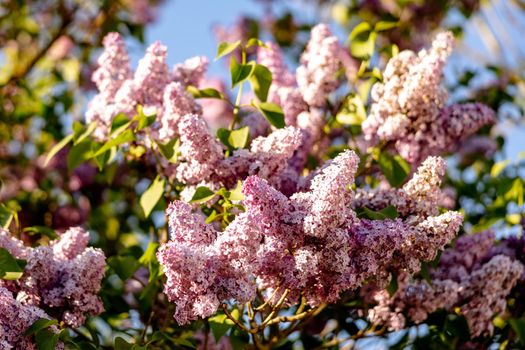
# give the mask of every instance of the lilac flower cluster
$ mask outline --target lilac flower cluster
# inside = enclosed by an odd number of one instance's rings
[[[177,179],[189,185],[193,185],[203,182],[225,185],[234,185],[238,179],[242,179],[250,175],[257,175],[268,180],[279,188],[285,175],[285,171],[288,166],[288,160],[293,157],[294,151],[301,145],[302,133],[298,128],[290,127],[276,130],[267,136],[255,138],[251,143],[250,149],[238,149],[229,157],[225,158],[223,152],[224,146],[211,133],[204,120],[196,115],[189,114],[181,118],[180,125],[180,137],[181,145],[179,149],[181,162],[175,167],[174,174]],[[293,181],[297,181],[297,177]]]
[[[52,319],[41,309],[32,305],[26,305],[14,298],[12,292],[0,285],[0,349],[5,350],[17,350],[21,349],[28,350],[36,350],[37,346],[30,337],[24,336],[25,331],[38,319]],[[56,349],[61,350],[65,348],[61,342],[57,344]],[[58,332],[57,326],[51,326],[52,331]]]
[[[22,242],[13,237],[6,230],[0,230],[0,246],[9,251],[15,258],[27,260],[23,276],[17,281],[6,281],[0,280],[0,286],[7,289],[16,295],[16,299],[26,305],[47,310],[49,314],[63,321],[71,327],[78,327],[83,324],[88,315],[99,315],[103,310],[102,302],[97,295],[100,289],[106,263],[104,254],[100,249],[88,248],[88,233],[83,229],[76,227],[68,230],[62,234],[48,246],[41,246],[34,248],[24,246]]]
[[[441,83],[445,63],[452,50],[454,40],[451,33],[446,32],[438,35],[429,50],[422,50],[417,54],[411,51],[403,51],[389,61],[384,71],[383,82],[374,85],[371,92],[372,104],[369,117],[364,121],[362,126],[366,139],[373,143],[380,141],[392,142],[397,151],[410,162],[418,164],[430,155],[436,155],[455,150],[460,141],[475,133],[481,126],[495,122],[495,113],[488,107],[479,103],[445,105],[448,95]]]
[[[306,111],[308,107],[300,91],[298,90],[295,76],[288,70],[282,53],[279,47],[274,43],[270,42],[266,42],[264,47],[258,47],[257,56],[258,63],[267,67],[272,74],[272,83],[269,92],[268,100],[281,106],[285,117],[286,124],[296,126],[297,124],[297,117],[301,112]]]
[[[329,28],[326,24],[320,24],[312,28],[311,37],[306,48],[301,57],[301,64],[297,69],[297,83],[305,101],[312,107],[321,107],[325,105],[328,95],[339,87],[340,80],[337,73],[342,69],[345,68],[343,64],[348,61],[348,54],[343,47],[339,44],[338,40],[331,32]],[[355,70],[355,67],[346,67],[349,70]]]
[[[288,198],[259,176],[250,176],[244,181],[243,188],[245,212],[240,213],[222,233],[204,222],[204,216],[192,212],[191,205],[178,201],[172,203],[168,211],[171,240],[160,248],[158,256],[168,279],[164,290],[170,300],[177,304],[176,319],[178,323],[186,323],[199,317],[206,317],[215,313],[221,302],[232,300],[242,303],[254,299],[257,290],[276,291],[278,296],[288,289],[287,304],[294,304],[302,294],[311,306],[326,302],[336,302],[343,291],[357,289],[373,279],[385,285],[392,271],[412,273],[418,272],[421,260],[429,261],[455,236],[462,221],[462,216],[454,211],[437,215],[426,206],[412,206],[405,219],[370,220],[357,218],[353,208],[354,194],[351,188],[358,165],[358,158],[353,151],[344,151],[315,174],[305,192],[297,192]],[[412,201],[433,201],[443,172],[444,162],[439,159],[432,159],[425,163],[414,177],[403,189]],[[255,151],[270,150],[264,142],[254,142]]]
[[[401,188],[396,188],[358,189],[356,195],[353,205],[357,208],[362,208],[366,207],[373,210],[381,210],[390,205],[394,206],[399,214],[403,217],[408,217],[412,215],[422,216],[429,215],[436,215],[439,211],[439,203],[444,193],[440,190],[441,180],[445,173],[446,167],[445,161],[440,157],[429,157],[418,167],[417,171],[412,178]]]
[[[94,73],[92,77],[97,86],[99,92],[90,103],[86,115],[86,122],[97,122],[97,127],[94,134],[98,139],[104,139],[108,137],[112,119],[118,114],[122,113],[131,118],[136,112],[137,105],[141,105],[147,109],[156,111],[158,124],[156,128],[160,130],[156,136],[162,141],[169,140],[177,131],[177,123],[181,116],[191,113],[199,113],[201,109],[185,89],[188,85],[199,85],[203,79],[209,61],[204,57],[195,57],[175,66],[171,74],[166,61],[168,49],[157,41],[148,47],[145,56],[141,59],[135,72],[132,72],[127,51],[122,37],[116,33],[110,33],[105,37],[103,42],[105,50],[98,60],[99,67]]]
[[[401,329],[405,327],[404,313],[415,323],[423,322],[429,314],[439,309],[451,310],[458,308],[469,324],[472,337],[490,335],[493,331],[492,318],[506,310],[506,298],[511,290],[522,277],[524,266],[519,262],[506,255],[500,254],[491,254],[495,247],[495,240],[493,232],[487,231],[477,234],[467,234],[458,239],[454,248],[448,249],[443,253],[438,267],[431,271],[432,279],[432,286],[425,281],[411,281],[409,275],[402,275],[398,280],[399,288],[393,297],[388,297],[388,293],[384,290],[375,291],[374,298],[377,304],[369,312],[370,319],[374,322],[388,325],[392,329]]]

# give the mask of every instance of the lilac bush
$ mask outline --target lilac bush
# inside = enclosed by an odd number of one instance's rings
[[[499,343],[522,344],[525,244],[520,234],[505,235],[499,217],[514,229],[524,230],[522,162],[512,166],[493,160],[500,146],[491,129],[500,119],[488,103],[450,100],[442,77],[456,40],[450,31],[439,32],[429,46],[418,51],[387,49],[364,55],[356,54],[356,43],[370,50],[369,34],[374,38],[390,24],[361,24],[368,36],[350,34],[349,46],[333,34],[330,24],[313,25],[295,68],[286,62],[291,50],[281,42],[263,41],[253,34],[250,19],[238,21],[233,29],[214,28],[221,40],[215,60],[229,60],[231,82],[225,82],[207,73],[213,58],[197,56],[168,67],[168,48],[158,41],[151,44],[133,69],[123,35],[113,31],[101,41],[104,48],[90,77],[97,91],[88,104],[83,123],[73,123],[72,133],[50,149],[40,169],[76,171],[75,183],[68,183],[74,199],[90,213],[82,226],[53,230],[45,213],[44,225],[24,226],[25,218],[12,202],[1,206],[0,253],[0,349],[60,349],[71,348],[159,349],[182,348],[217,349],[264,349],[298,346],[309,348],[360,346],[363,337],[396,348],[420,348],[427,339],[440,348],[487,348]],[[483,168],[478,183],[470,183],[466,176]],[[60,200],[64,185],[53,192]],[[133,2],[139,12],[147,3]],[[150,15],[146,10],[140,20],[148,22]]]

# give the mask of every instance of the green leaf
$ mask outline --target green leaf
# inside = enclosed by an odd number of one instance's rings
[[[44,226],[31,226],[33,227],[28,227],[24,228],[24,232],[31,234],[29,235],[40,234],[49,237],[50,239],[54,239],[58,238],[58,236],[54,230],[48,227]]]
[[[420,270],[420,274],[426,282],[430,285],[432,285],[432,279],[430,275],[428,263],[423,261],[421,263]]]
[[[229,191],[228,199],[234,201],[239,201],[244,199],[244,196],[242,192],[242,183],[239,179],[235,188]]]
[[[155,122],[156,118],[156,114],[151,115],[147,115],[145,114],[142,106],[138,104],[137,108],[137,112],[138,114],[134,117],[132,121],[134,121],[137,123],[135,129],[136,131],[141,130],[149,126]]]
[[[137,271],[140,266],[139,262],[133,256],[127,255],[121,256],[113,256],[108,259],[108,264],[115,272],[119,276],[122,281],[124,281],[131,277]]]
[[[213,88],[209,88],[199,89],[193,86],[188,86],[186,90],[192,94],[194,98],[209,98],[224,99],[224,95],[219,91],[218,90]]]
[[[248,142],[249,136],[250,131],[248,126],[246,126],[235,130],[231,130],[220,128],[217,132],[217,136],[222,143],[226,145],[229,149],[233,150],[235,149],[244,148]]]
[[[503,161],[497,162],[492,166],[491,171],[490,173],[492,178],[498,177],[510,162],[509,160],[505,160]]]
[[[71,148],[68,153],[67,160],[67,166],[69,171],[73,171],[77,167],[83,163],[87,161],[93,157],[92,147],[93,145],[90,140],[85,140],[85,141],[75,144]]]
[[[14,216],[13,211],[8,208],[4,205],[0,203],[0,226],[6,229],[8,228]]]
[[[354,94],[350,94],[345,100],[342,107],[336,116],[336,120],[340,123],[346,125],[351,125],[360,126],[366,118],[366,111],[363,102],[359,96]]]
[[[135,140],[135,137],[132,131],[128,129],[123,132],[119,134],[115,138],[111,139],[105,143],[102,147],[95,152],[94,157],[95,157],[99,156],[108,151],[113,147],[118,146],[124,143],[130,142]]]
[[[266,48],[267,46],[266,44],[259,39],[255,38],[250,38],[252,39],[249,39],[246,45],[246,49],[247,48],[254,46],[262,47]]]
[[[16,280],[23,276],[23,267],[21,267],[19,262],[4,248],[0,248],[0,279],[7,280]],[[25,261],[21,260],[24,264],[25,266]]]
[[[114,346],[115,350],[131,350],[133,345],[129,343],[121,337],[116,337],[114,342]]]
[[[277,104],[265,102],[261,102],[257,107],[268,121],[270,122],[270,124],[277,128],[284,128],[285,126],[284,114],[281,109]]]
[[[375,24],[374,29],[377,32],[388,30],[394,28],[398,26],[398,22],[396,21],[380,21]]]
[[[250,83],[255,94],[259,99],[260,101],[264,102],[267,100],[268,94],[269,89],[272,82],[272,75],[268,68],[262,65],[256,64],[253,74],[249,78]]]
[[[235,50],[236,48],[240,46],[241,42],[241,40],[239,40],[232,43],[224,42],[219,43],[215,60],[217,60],[224,56],[229,54]]]
[[[45,329],[38,331],[35,335],[35,339],[37,346],[38,350],[55,350],[59,339],[59,335],[52,332],[52,331]]]
[[[391,297],[397,292],[399,286],[398,285],[398,278],[397,274],[393,273],[391,273],[391,279],[389,284],[386,289]]]
[[[234,324],[234,322],[228,318],[225,314],[221,313],[217,313],[217,314],[213,316],[208,319],[210,326],[212,332],[217,343],[223,335],[224,336],[231,328]],[[239,318],[239,313],[237,309],[233,309],[231,313],[234,318],[237,319]]]
[[[379,156],[378,162],[382,172],[392,187],[398,187],[404,183],[410,172],[410,166],[401,156],[397,155],[393,157],[386,152],[382,152]]]
[[[377,36],[377,34],[370,25],[370,24],[366,22],[362,22],[355,27],[352,31],[349,36],[350,44],[350,51],[353,56],[358,58],[367,59],[373,56],[375,48],[375,43]]]
[[[504,195],[504,199],[511,201],[511,200],[516,202],[520,207],[523,205],[524,201],[524,192],[522,179],[518,177],[518,178],[514,179],[510,188]]]
[[[153,181],[148,189],[141,195],[140,200],[140,205],[144,213],[146,218],[148,217],[160,199],[161,199],[164,192],[165,184],[165,179],[163,178],[161,179],[158,175]]]
[[[230,62],[231,84],[232,89],[239,83],[244,81],[249,78],[254,73],[255,65],[252,61],[248,64],[239,64],[234,56],[232,56]]]
[[[177,163],[178,161],[178,150],[180,145],[180,141],[179,138],[174,138],[168,142],[164,144],[163,144],[159,142],[157,144],[159,148],[159,150],[163,157],[169,161],[171,163]]]
[[[62,149],[71,141],[73,140],[73,134],[70,134],[63,139],[52,147],[52,148],[49,152],[45,160],[44,167],[48,165],[49,161]]]
[[[525,347],[525,319],[520,319],[512,318],[507,322],[509,322],[512,328],[517,335],[519,339],[520,344]]]
[[[365,218],[373,220],[378,220],[393,219],[397,217],[398,215],[397,209],[392,204],[378,211],[372,210],[366,207],[360,208],[356,211],[359,218]]]
[[[139,262],[144,265],[147,266],[148,264],[157,262],[156,253],[157,249],[160,245],[156,242],[150,242],[146,250],[143,255],[139,258]]]
[[[131,124],[131,120],[124,114],[123,113],[119,113],[113,118],[110,131],[110,135],[117,135],[123,132]]]
[[[215,192],[204,186],[199,186],[196,190],[191,199],[189,203],[204,203],[212,199],[216,194]]]
[[[92,134],[95,129],[97,124],[96,122],[92,122],[85,128],[79,123],[82,127],[80,129],[77,125],[77,129],[74,132],[73,137],[74,135],[74,143],[75,145],[81,142],[85,139]]]
[[[451,336],[460,338],[462,340],[469,340],[470,336],[470,332],[468,324],[466,320],[463,316],[459,315],[449,314],[446,319],[443,328],[444,333],[451,335]]]
[[[29,336],[35,334],[39,331],[47,328],[54,325],[58,325],[58,321],[55,319],[49,319],[41,318],[37,320],[24,332],[24,336]]]

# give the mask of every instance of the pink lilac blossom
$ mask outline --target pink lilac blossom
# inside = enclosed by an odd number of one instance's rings
[[[163,90],[169,82],[170,75],[167,63],[167,47],[156,41],[147,48],[145,56],[140,60],[134,75],[134,80],[141,90],[141,101],[144,106],[157,106],[161,104],[163,95]]]
[[[183,116],[187,114],[197,114],[201,112],[201,108],[180,82],[172,82],[165,87],[163,95],[163,106],[164,110],[161,118],[160,119],[160,128],[158,132],[159,136],[157,137],[162,141],[169,141],[179,134],[178,129],[178,123]]]
[[[95,136],[101,138],[105,136],[111,124],[113,110],[107,110],[107,107],[112,104],[118,91],[122,86],[131,76],[131,69],[128,55],[123,38],[117,33],[110,33],[104,38],[103,43],[105,50],[98,60],[99,67],[93,72],[92,79],[100,92],[90,101],[86,115],[86,120],[88,123],[97,122],[97,127],[95,131]]]
[[[179,123],[180,139],[181,145],[179,149],[181,156],[181,163],[177,165],[176,172],[176,177],[182,181],[189,183],[197,183],[208,178],[216,170],[223,158],[223,146],[211,133],[203,119],[196,115],[192,114],[187,114],[181,118]]]
[[[505,309],[507,304],[506,299],[511,290],[516,284],[523,272],[524,267],[519,261],[513,261],[508,257],[499,255],[494,257],[480,268],[472,273],[469,277],[463,290],[462,298],[468,302],[461,306],[461,311],[467,320],[471,333],[473,337],[492,334],[493,330],[492,318],[496,314],[501,314]]]
[[[358,219],[352,209],[353,193],[350,188],[353,184],[359,158],[351,151],[345,151],[339,155],[313,177],[309,190],[287,197],[259,176],[249,176],[243,184],[245,212],[238,214],[234,221],[221,233],[203,222],[204,218],[191,210],[191,206],[180,202],[173,203],[168,209],[171,240],[159,250],[158,256],[168,279],[164,292],[177,304],[176,320],[180,323],[211,315],[216,311],[221,302],[232,299],[238,302],[253,300],[256,288],[271,291],[281,288],[280,294],[286,289],[291,292],[286,301],[289,306],[297,301],[301,292],[310,306],[314,306],[324,302],[336,302],[343,291],[355,289],[373,279],[384,285],[391,271],[414,273],[419,270],[421,260],[429,261],[455,236],[462,221],[460,213],[448,212],[438,216],[421,215],[412,219],[378,220]],[[414,181],[429,181],[431,187],[437,185],[438,181],[428,179],[438,175],[424,167]],[[269,141],[263,139],[255,143],[253,151],[264,152],[271,149]],[[411,186],[413,193],[418,193],[417,186]],[[282,129],[282,136],[288,135]]]
[[[175,66],[173,74],[170,74],[167,62],[167,48],[159,42],[155,42],[147,48],[145,55],[139,62],[135,72],[131,71],[128,55],[122,38],[116,33],[109,33],[105,40],[105,50],[99,60],[99,67],[93,75],[93,79],[97,86],[99,92],[90,103],[86,115],[86,122],[98,122],[94,134],[96,138],[104,140],[108,137],[112,120],[117,114],[122,113],[130,118],[135,115],[137,106],[141,105],[147,110],[155,111],[158,120],[152,127],[152,136],[163,142],[168,141],[177,135],[177,123],[181,116],[190,113],[201,113],[201,108],[186,90],[188,84],[198,84],[203,78],[208,64],[207,59],[200,57],[192,58],[181,64]]]
[[[384,290],[378,290],[373,294],[377,305],[370,309],[369,316],[372,322],[384,324],[391,329],[400,329],[406,327],[402,314],[406,314],[415,323],[423,322],[428,315],[439,309],[443,309],[451,311],[458,307],[469,324],[471,336],[476,337],[490,335],[493,331],[492,317],[502,313],[506,307],[506,298],[523,274],[524,268],[522,264],[508,256],[500,255],[489,256],[495,244],[493,232],[487,231],[480,234],[471,234],[463,236],[458,239],[454,248],[447,249],[443,254],[438,267],[430,271],[433,279],[431,287],[426,281],[410,280],[409,276],[401,275],[398,279],[399,287],[394,296],[388,298],[388,293]]]
[[[100,289],[105,267],[105,257],[101,250],[87,247],[88,235],[82,228],[71,228],[48,246],[41,246],[34,248],[21,248],[21,243],[13,245],[14,238],[6,242],[0,241],[2,247],[9,250],[14,257],[27,259],[27,264],[22,277],[14,283],[4,284],[8,289],[18,292],[17,299],[23,300],[24,303],[44,308],[52,315],[62,320],[69,326],[78,327],[83,324],[88,315],[99,315],[103,310],[103,305],[97,294]]]
[[[280,179],[280,175],[286,170],[287,162],[293,155],[295,150],[299,147],[301,140],[301,131],[293,127],[289,127],[276,130],[268,136],[255,138],[252,142],[250,149],[239,149],[234,151],[231,157],[225,158],[223,152],[223,146],[211,133],[203,119],[195,115],[185,115],[179,123],[181,145],[179,149],[180,153],[181,163],[177,165],[175,173],[176,178],[188,184],[196,184],[203,181],[230,186],[234,186],[238,179],[242,179],[250,175],[257,175],[267,179],[278,186]]]
[[[372,103],[369,117],[362,124],[363,131],[367,140],[374,144],[380,141],[390,141],[401,155],[410,162],[417,164],[430,155],[435,155],[455,150],[460,141],[475,133],[479,128],[494,121],[495,115],[491,109],[479,103],[445,106],[448,96],[442,83],[443,68],[453,48],[453,37],[451,33],[445,32],[437,35],[430,49],[420,51],[417,55],[411,51],[404,51],[390,60],[385,68],[383,82],[374,85],[371,93]]]
[[[23,335],[29,327],[36,321],[41,318],[46,319],[52,319],[43,310],[35,306],[22,304],[20,301],[16,300],[10,291],[0,286],[0,348],[4,350],[37,350],[37,344],[32,340],[30,336]],[[56,347],[57,350],[64,350],[64,344],[59,342]],[[52,325],[51,330],[57,334],[58,328]]]
[[[176,64],[173,69],[172,78],[175,81],[182,83],[185,87],[191,85],[195,87],[199,87],[204,78],[208,68],[209,62],[208,58],[204,56],[195,56],[184,61],[184,63]]]
[[[338,40],[331,32],[329,28],[326,24],[319,24],[312,28],[311,32],[311,36],[306,49],[301,56],[300,65],[296,72],[297,82],[302,95],[307,104],[313,107],[321,107],[325,105],[327,97],[339,86],[340,80],[338,76],[339,69],[344,68],[341,59],[341,54],[345,49],[339,44]],[[346,62],[348,57],[344,57]]]
[[[413,177],[401,188],[374,189],[370,190],[362,189],[357,190],[356,197],[353,204],[355,208],[361,208],[366,207],[373,210],[380,210],[385,208],[390,205],[393,205],[401,216],[406,217],[412,215],[436,215],[439,209],[438,204],[442,197],[442,191],[440,190],[441,180],[445,173],[446,162],[440,157],[428,157],[418,168]]]

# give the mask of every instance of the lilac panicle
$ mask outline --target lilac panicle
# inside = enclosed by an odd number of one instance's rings
[[[372,103],[370,115],[362,124],[364,135],[370,142],[391,141],[399,154],[411,163],[418,164],[430,155],[437,155],[455,150],[463,139],[467,138],[484,125],[492,123],[495,117],[494,112],[489,108],[479,103],[471,104],[444,106],[449,96],[442,84],[443,70],[454,44],[454,39],[451,33],[445,32],[437,35],[430,49],[420,51],[418,55],[411,51],[403,51],[389,61],[385,69],[383,82],[374,85],[371,92]]]
[[[0,240],[0,246],[10,250],[18,257],[22,257],[27,260],[23,276],[15,282],[7,285],[7,288],[14,287],[13,291],[18,292],[17,298],[29,305],[49,309],[52,315],[63,321],[69,326],[78,327],[82,325],[88,315],[99,315],[103,310],[102,302],[98,296],[106,264],[104,255],[101,250],[87,247],[89,237],[87,232],[80,228],[76,227],[69,229],[48,246],[40,246],[35,248],[23,247],[21,242],[13,246],[14,238],[8,241]]]
[[[337,38],[332,34],[329,28],[326,24],[319,24],[311,29],[311,36],[306,49],[301,56],[300,65],[297,69],[296,73],[298,86],[303,96],[305,102],[312,107],[321,107],[325,105],[328,95],[338,87],[340,82],[337,73],[343,66],[340,56],[342,48],[339,43]]]

